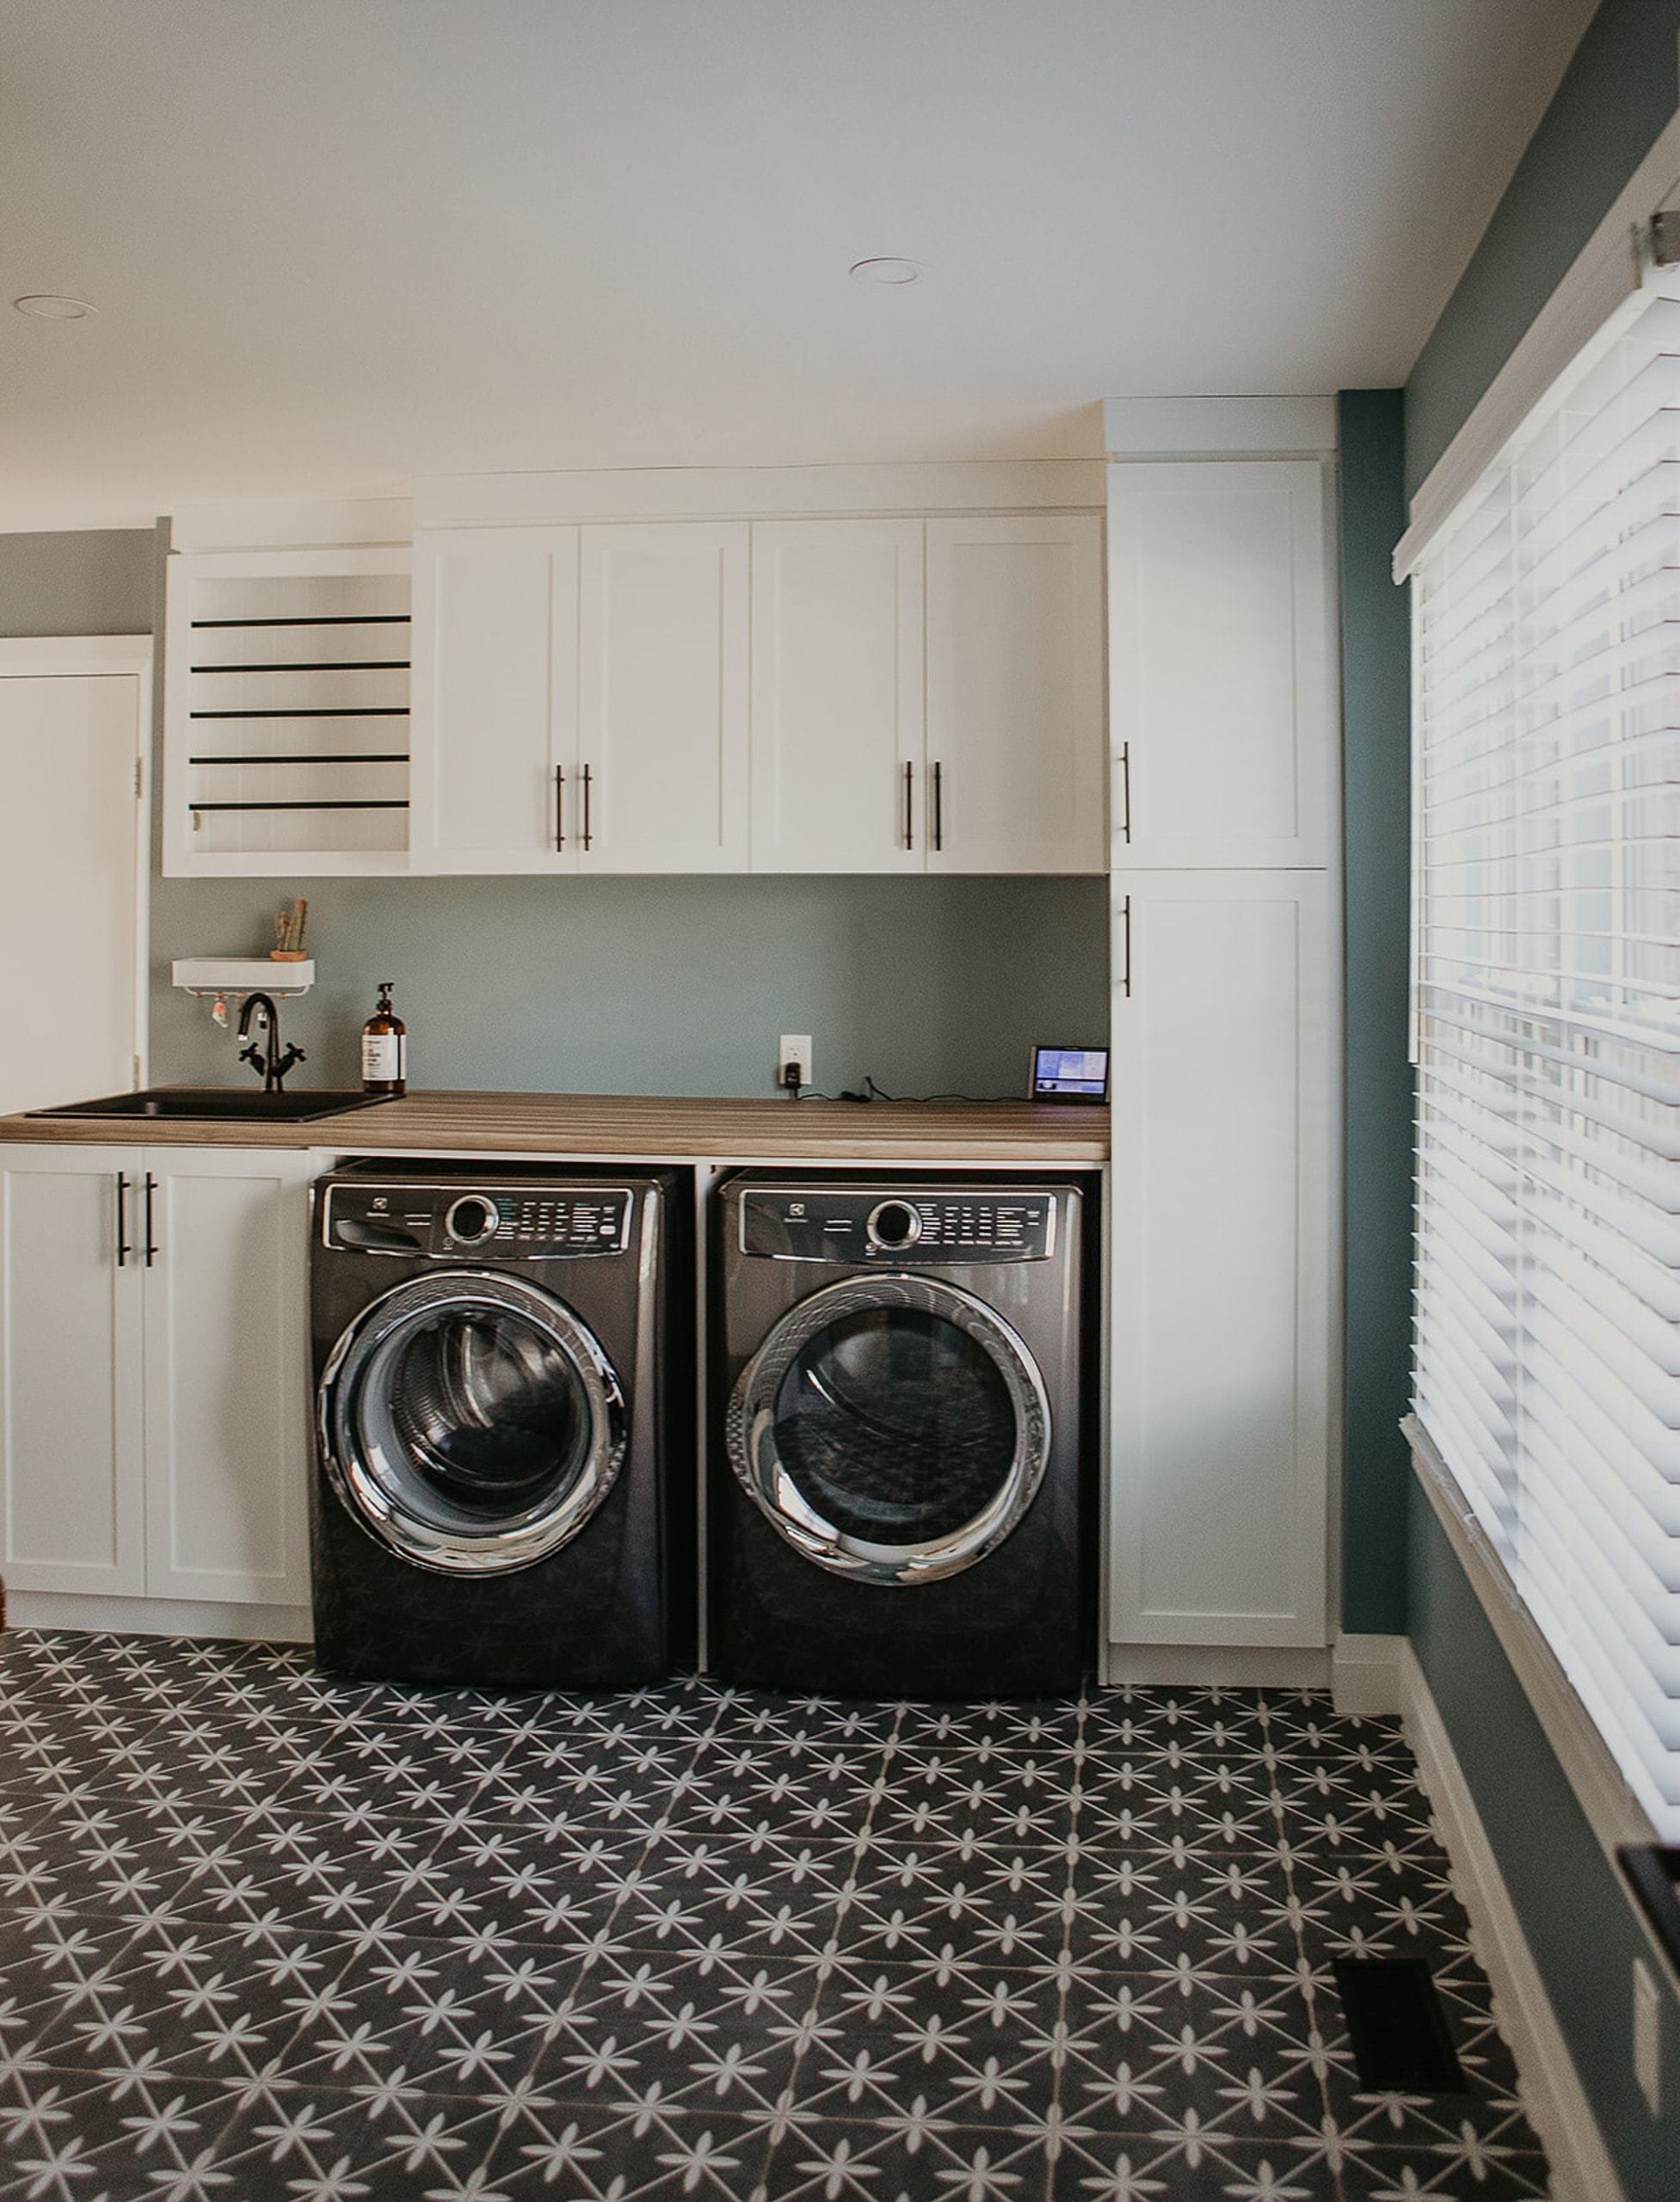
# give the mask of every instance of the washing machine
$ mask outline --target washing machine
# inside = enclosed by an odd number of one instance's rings
[[[709,1485],[709,1633],[712,1664],[726,1681],[785,1689],[889,1696],[1049,1695],[1078,1688],[1094,1652],[1094,1542],[1082,1472],[1089,1405],[1081,1386],[1086,1212],[1094,1196],[1070,1180],[807,1177],[752,1172],[726,1180],[715,1202],[718,1399]]]
[[[311,1502],[316,1656],[324,1670],[366,1677],[516,1688],[622,1687],[659,1679],[683,1653],[692,1602],[692,1428],[682,1467],[683,1400],[693,1389],[683,1349],[692,1323],[673,1321],[686,1219],[692,1213],[673,1172],[614,1174],[360,1160],[317,1180],[312,1190],[311,1278],[317,1461]]]

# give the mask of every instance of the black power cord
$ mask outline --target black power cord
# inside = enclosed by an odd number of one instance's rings
[[[837,1097],[840,1101],[862,1104],[878,1101],[894,1104],[923,1105],[939,1102],[958,1101],[981,1104],[1012,1101],[1020,1098],[1016,1095],[977,1096],[953,1092],[917,1096],[892,1095],[879,1086],[872,1078],[865,1074],[861,1090],[845,1090]],[[831,1098],[808,1092],[804,1098]]]

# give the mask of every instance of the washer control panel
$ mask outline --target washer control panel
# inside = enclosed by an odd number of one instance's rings
[[[328,1246],[361,1253],[461,1258],[484,1252],[529,1260],[624,1254],[629,1246],[633,1198],[627,1190],[595,1186],[475,1185],[470,1180],[444,1186],[370,1180],[330,1184],[323,1202],[323,1236]]]
[[[775,1259],[852,1264],[873,1263],[900,1268],[1046,1259],[1055,1252],[1058,1197],[1050,1190],[915,1189],[889,1192],[878,1188],[809,1188],[746,1190],[740,1203],[740,1244],[742,1253]]]

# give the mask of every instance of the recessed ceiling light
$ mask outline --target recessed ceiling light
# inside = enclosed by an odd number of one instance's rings
[[[88,302],[69,297],[50,294],[31,294],[17,298],[13,302],[16,310],[32,317],[57,321],[74,321],[93,317],[98,310]]]
[[[920,265],[908,259],[892,257],[876,257],[862,260],[852,266],[848,273],[853,280],[863,283],[889,286],[906,285],[916,281],[922,272]]]

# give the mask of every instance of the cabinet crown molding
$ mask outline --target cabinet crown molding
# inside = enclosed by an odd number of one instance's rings
[[[1333,456],[1338,444],[1336,401],[1332,395],[1217,397],[1198,397],[1111,398],[1104,402],[1105,443],[1111,460]]]
[[[184,553],[375,546],[407,546],[412,536],[414,502],[406,495],[339,500],[288,500],[252,501],[181,507],[169,522],[171,551]]]
[[[874,465],[819,464],[773,467],[597,470],[424,477],[415,484],[414,522],[420,528],[702,518],[812,518],[865,514],[938,514],[991,511],[1102,510],[1105,496],[1104,462],[1094,459],[905,463]]]

